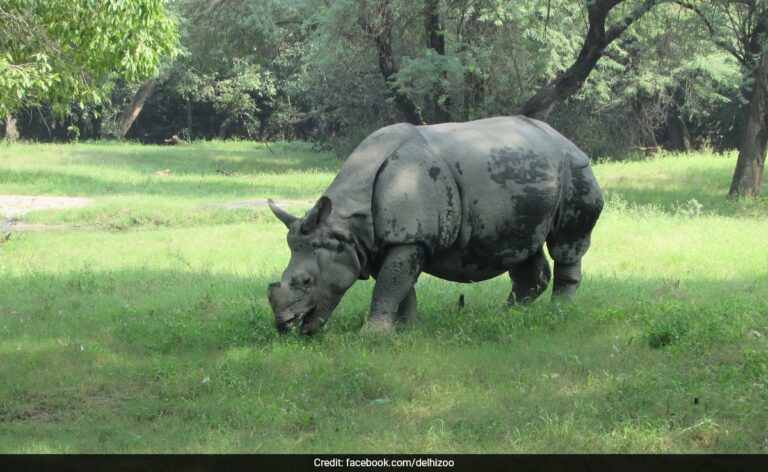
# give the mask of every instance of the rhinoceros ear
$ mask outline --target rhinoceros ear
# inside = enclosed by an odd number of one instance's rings
[[[271,199],[268,199],[268,203],[271,210],[276,217],[280,220],[288,227],[295,221],[298,219],[298,218],[288,213],[282,209],[277,206]]]
[[[332,202],[328,197],[322,196],[317,202],[310,212],[306,216],[304,221],[301,226],[300,231],[303,234],[309,234],[320,224],[326,220],[331,213],[332,209]]]

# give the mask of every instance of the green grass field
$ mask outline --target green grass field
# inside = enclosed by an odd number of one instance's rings
[[[768,200],[726,201],[735,155],[672,155],[636,162],[597,164],[594,170],[609,200],[584,263],[585,277],[575,303],[561,307],[549,303],[549,293],[528,308],[503,308],[511,284],[506,276],[469,286],[422,276],[417,285],[421,317],[412,326],[392,336],[370,337],[358,333],[367,312],[372,282],[359,282],[350,290],[324,331],[313,338],[276,334],[265,293],[267,283],[277,280],[288,258],[284,227],[263,208],[231,211],[217,206],[225,202],[269,197],[302,200],[316,199],[330,182],[341,162],[298,144],[218,143],[156,148],[127,144],[19,145],[0,147],[0,194],[82,196],[95,199],[84,208],[30,213],[29,223],[83,227],[64,231],[15,232],[0,247],[0,453],[110,452],[768,452]],[[454,308],[461,293],[468,301],[464,311]]]

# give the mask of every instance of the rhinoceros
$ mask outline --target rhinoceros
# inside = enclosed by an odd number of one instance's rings
[[[414,284],[422,272],[451,281],[466,283],[487,280],[508,271],[512,282],[508,304],[529,303],[546,290],[552,275],[543,248],[545,244],[554,263],[553,299],[571,300],[582,278],[581,260],[590,245],[590,236],[603,207],[603,196],[585,154],[546,123],[520,116],[422,126],[399,124],[385,127],[371,134],[352,152],[325,193],[303,217],[292,216],[269,200],[271,210],[287,227],[291,257],[280,281],[269,285],[268,296],[280,333],[300,324],[301,334],[315,334],[327,321],[344,294],[358,279],[376,279],[366,331],[389,331],[415,317],[417,304]]]

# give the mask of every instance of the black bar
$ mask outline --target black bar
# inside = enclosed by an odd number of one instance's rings
[[[149,471],[295,471],[386,470],[425,470],[485,472],[496,471],[598,472],[611,471],[627,472],[637,470],[658,472],[715,471],[732,472],[768,470],[768,455],[522,455],[408,454],[386,455],[304,454],[300,455],[14,455],[0,456],[0,470],[5,471],[114,471],[118,472]]]

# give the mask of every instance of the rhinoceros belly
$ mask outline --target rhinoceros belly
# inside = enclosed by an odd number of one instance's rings
[[[488,239],[473,241],[463,247],[457,247],[435,254],[427,264],[424,271],[439,278],[453,281],[466,283],[486,280],[503,274],[538,251],[542,247],[546,236],[537,235],[534,231],[525,231],[519,230],[513,233],[500,234],[498,239]]]
[[[464,255],[458,251],[450,251],[435,256],[423,271],[431,275],[447,280],[467,283],[486,280],[497,276],[505,272],[504,269],[496,267],[487,267],[476,263],[464,264]]]
[[[554,181],[550,186],[540,186],[539,191],[526,194],[512,194],[491,186],[485,187],[485,194],[475,188],[473,193],[480,198],[463,202],[468,208],[459,233],[459,237],[453,247],[435,254],[427,264],[425,272],[444,279],[460,282],[470,282],[486,280],[498,276],[530,257],[542,248],[551,230],[557,209],[557,186]]]

